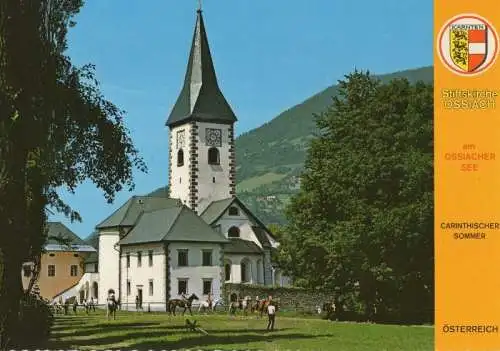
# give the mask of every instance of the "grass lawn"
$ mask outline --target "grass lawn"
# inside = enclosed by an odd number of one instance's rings
[[[83,312],[78,315],[57,316],[50,341],[46,348],[55,349],[103,350],[108,349],[148,350],[296,350],[375,351],[434,351],[433,327],[422,326],[396,326],[332,322],[319,319],[290,317],[278,315],[276,321],[276,330],[272,332],[265,332],[267,320],[251,316],[246,317],[238,316],[232,318],[225,314],[185,316],[169,316],[164,313],[150,313],[118,312],[116,320],[107,321],[103,311],[98,311],[87,316]],[[189,332],[184,328],[186,318],[194,319],[210,334],[206,335],[196,332]]]

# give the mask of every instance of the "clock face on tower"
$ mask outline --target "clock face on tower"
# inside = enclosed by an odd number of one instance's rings
[[[222,145],[222,133],[221,129],[206,128],[206,144],[209,146],[217,147],[221,147]]]

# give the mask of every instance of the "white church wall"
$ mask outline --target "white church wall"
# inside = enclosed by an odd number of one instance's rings
[[[225,282],[230,283],[235,283],[264,284],[263,273],[263,259],[261,255],[252,255],[232,254],[226,253],[224,257],[224,265],[230,264],[231,270],[230,279]],[[246,272],[247,278],[245,282],[242,281],[242,270],[241,263],[243,262],[247,264]]]
[[[184,124],[171,129],[169,137],[171,141],[170,144],[171,149],[170,151],[171,159],[169,163],[170,171],[170,198],[180,199],[185,205],[189,206],[190,182],[190,152],[189,148],[192,132],[192,128],[190,124]],[[181,146],[183,151],[184,165],[179,167],[177,161],[178,152]],[[177,133],[180,132],[183,136],[183,140],[179,140],[179,145],[176,138],[181,135]]]
[[[179,298],[179,280],[187,280],[187,295],[194,293],[202,300],[206,300],[209,296],[203,293],[203,280],[212,281],[212,294],[215,299],[219,298],[221,293],[221,251],[220,244],[202,243],[170,243],[168,248],[170,257],[170,294],[171,298]],[[212,266],[203,266],[202,262],[203,250],[212,250]],[[178,257],[179,250],[187,250],[188,254],[188,266],[179,266]]]
[[[211,123],[205,123],[197,122],[199,136],[198,143],[198,199],[198,205],[197,209],[198,213],[202,213],[205,208],[212,202],[230,197],[231,184],[230,173],[230,147],[233,141],[230,138],[230,125]],[[212,165],[208,164],[208,150],[213,146],[207,145],[206,138],[206,128],[220,129],[222,133],[221,142],[221,146],[217,147],[219,153],[220,165]]]
[[[139,294],[139,288],[142,292],[143,309],[146,310],[150,306],[152,310],[165,309],[166,293],[166,280],[165,253],[163,243],[154,243],[155,244],[128,245],[122,247],[121,266],[121,292],[123,307],[125,309],[131,310],[135,309],[135,299]],[[152,251],[152,261],[150,266],[149,257],[149,251]],[[152,282],[152,294],[150,291],[150,282]],[[139,251],[141,253],[140,266],[139,263]],[[127,265],[127,257],[129,257],[130,265]]]
[[[117,294],[119,285],[118,275],[119,267],[119,247],[115,246],[119,240],[119,232],[110,230],[108,231],[101,231],[99,234],[99,250],[98,254],[99,260],[99,283],[100,287],[99,292],[99,301],[106,301],[108,289],[114,289]]]

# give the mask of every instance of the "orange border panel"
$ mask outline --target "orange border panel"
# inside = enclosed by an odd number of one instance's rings
[[[500,351],[500,90],[500,59],[496,58],[499,47],[498,36],[492,29],[500,30],[500,0],[435,0],[434,9],[435,112],[434,121],[435,163],[435,306],[435,351]],[[477,21],[469,16],[487,19],[487,43],[467,43],[467,35],[462,37],[470,51],[461,56],[452,44],[440,40],[442,34],[458,40],[461,34],[452,30],[447,24],[455,24],[454,29],[482,30]],[[456,62],[472,62],[467,55],[480,55],[485,52],[485,63],[476,70],[481,73],[466,75],[456,74],[461,69],[441,56],[452,57],[445,52],[452,52]],[[464,15],[463,19],[450,23],[452,19]],[[482,37],[475,32],[473,36],[477,39]]]

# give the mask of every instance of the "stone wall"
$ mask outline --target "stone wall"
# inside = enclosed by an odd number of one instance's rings
[[[301,288],[294,287],[264,286],[259,285],[237,284],[226,283],[223,288],[223,298],[226,305],[229,300],[229,298],[232,293],[243,296],[251,296],[253,301],[257,295],[260,299],[267,298],[270,294],[275,299],[279,299],[280,303],[280,309],[308,313],[313,313],[316,311],[318,306],[322,306],[324,302],[333,301],[333,292],[312,291]]]

